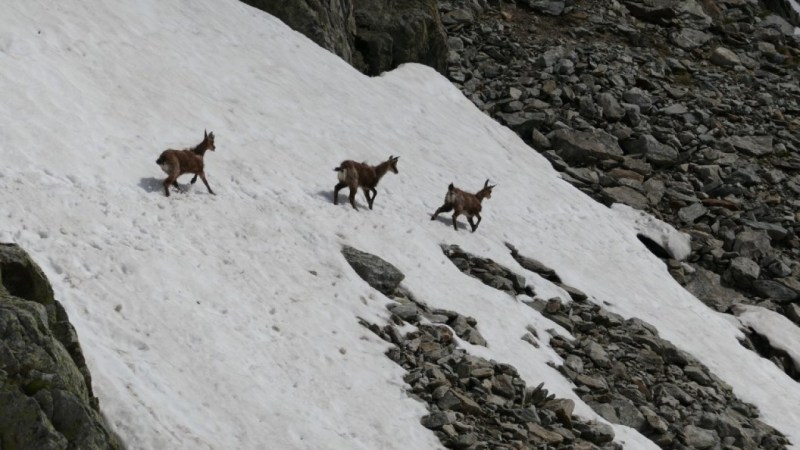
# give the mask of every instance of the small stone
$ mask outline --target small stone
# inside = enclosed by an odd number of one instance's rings
[[[437,429],[441,428],[446,425],[456,422],[457,418],[456,413],[452,411],[439,411],[422,417],[421,422],[422,425],[429,429]]]

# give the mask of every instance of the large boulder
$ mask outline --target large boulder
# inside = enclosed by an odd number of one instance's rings
[[[397,0],[388,2],[384,0],[355,0],[355,20],[357,27],[355,43],[355,58],[354,65],[363,72],[369,75],[376,75],[395,68],[403,63],[416,62],[430,66],[441,73],[445,72],[448,52],[447,39],[438,10],[437,0]]]
[[[712,23],[712,18],[705,10],[704,5],[702,5],[695,0],[623,0],[622,3],[629,11],[631,15],[643,21],[663,25],[672,25],[687,26],[695,29],[702,30],[708,28]]]
[[[349,63],[353,63],[353,52],[356,30],[353,0],[303,0],[283,1],[261,0],[243,0],[243,2],[277,17],[293,29],[303,34],[314,42],[336,54]]]
[[[342,250],[343,255],[347,261],[361,278],[365,280],[370,286],[388,296],[393,295],[400,283],[404,278],[404,274],[391,264],[379,257],[345,245]]]
[[[3,448],[80,449],[116,449],[122,447],[100,414],[97,398],[93,395],[90,376],[74,329],[69,322],[65,310],[54,298],[52,289],[41,270],[22,249],[15,245],[0,244],[0,328],[2,335],[0,342],[0,442]]]
[[[571,165],[590,165],[596,162],[609,159],[617,161],[623,161],[623,152],[618,143],[617,138],[601,130],[581,131],[566,129],[559,129],[547,136],[552,142],[557,154]]]

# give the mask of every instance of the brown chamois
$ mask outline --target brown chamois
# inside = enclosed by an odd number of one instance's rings
[[[210,194],[214,194],[205,177],[203,156],[207,150],[215,151],[214,136],[214,132],[208,133],[204,130],[204,138],[202,142],[193,148],[189,148],[181,150],[168,149],[162,152],[156,162],[168,176],[163,183],[166,196],[170,196],[169,190],[169,186],[172,185],[180,190],[177,182],[177,178],[186,173],[195,174],[190,183],[194,184],[199,176],[207,188]]]
[[[375,188],[382,177],[389,171],[398,174],[397,163],[399,157],[390,156],[388,160],[376,166],[371,166],[365,163],[360,163],[350,160],[343,161],[338,168],[333,169],[338,172],[338,182],[334,189],[333,198],[333,203],[338,205],[338,192],[347,185],[350,189],[349,198],[350,203],[354,209],[358,209],[355,203],[355,196],[359,187],[361,187],[368,202],[369,209],[372,209],[377,192]]]
[[[487,179],[482,189],[475,194],[469,193],[454,187],[452,182],[448,187],[448,191],[445,197],[444,204],[432,215],[431,220],[435,220],[440,213],[447,212],[455,210],[452,217],[452,222],[455,229],[458,230],[456,218],[460,215],[465,214],[474,233],[482,219],[480,213],[482,207],[481,203],[483,199],[491,198],[492,190],[496,185],[489,185],[489,180]],[[477,216],[477,223],[473,223],[473,216]]]

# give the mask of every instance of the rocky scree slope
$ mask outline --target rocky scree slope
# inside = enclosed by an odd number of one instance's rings
[[[448,76],[479,108],[516,131],[531,146],[545,155],[568,182],[604,204],[621,203],[646,211],[692,236],[692,252],[688,262],[665,260],[675,278],[706,304],[720,312],[732,312],[734,304],[755,304],[781,313],[800,325],[800,212],[800,39],[789,22],[758,3],[727,0],[695,2],[599,1],[533,1],[512,3],[441,1],[440,8],[449,37]],[[791,372],[784,358],[774,357],[773,361]]]

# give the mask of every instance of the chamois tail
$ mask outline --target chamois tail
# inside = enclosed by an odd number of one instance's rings
[[[165,158],[162,154],[156,161],[156,163],[160,165],[164,163],[165,162]]]

